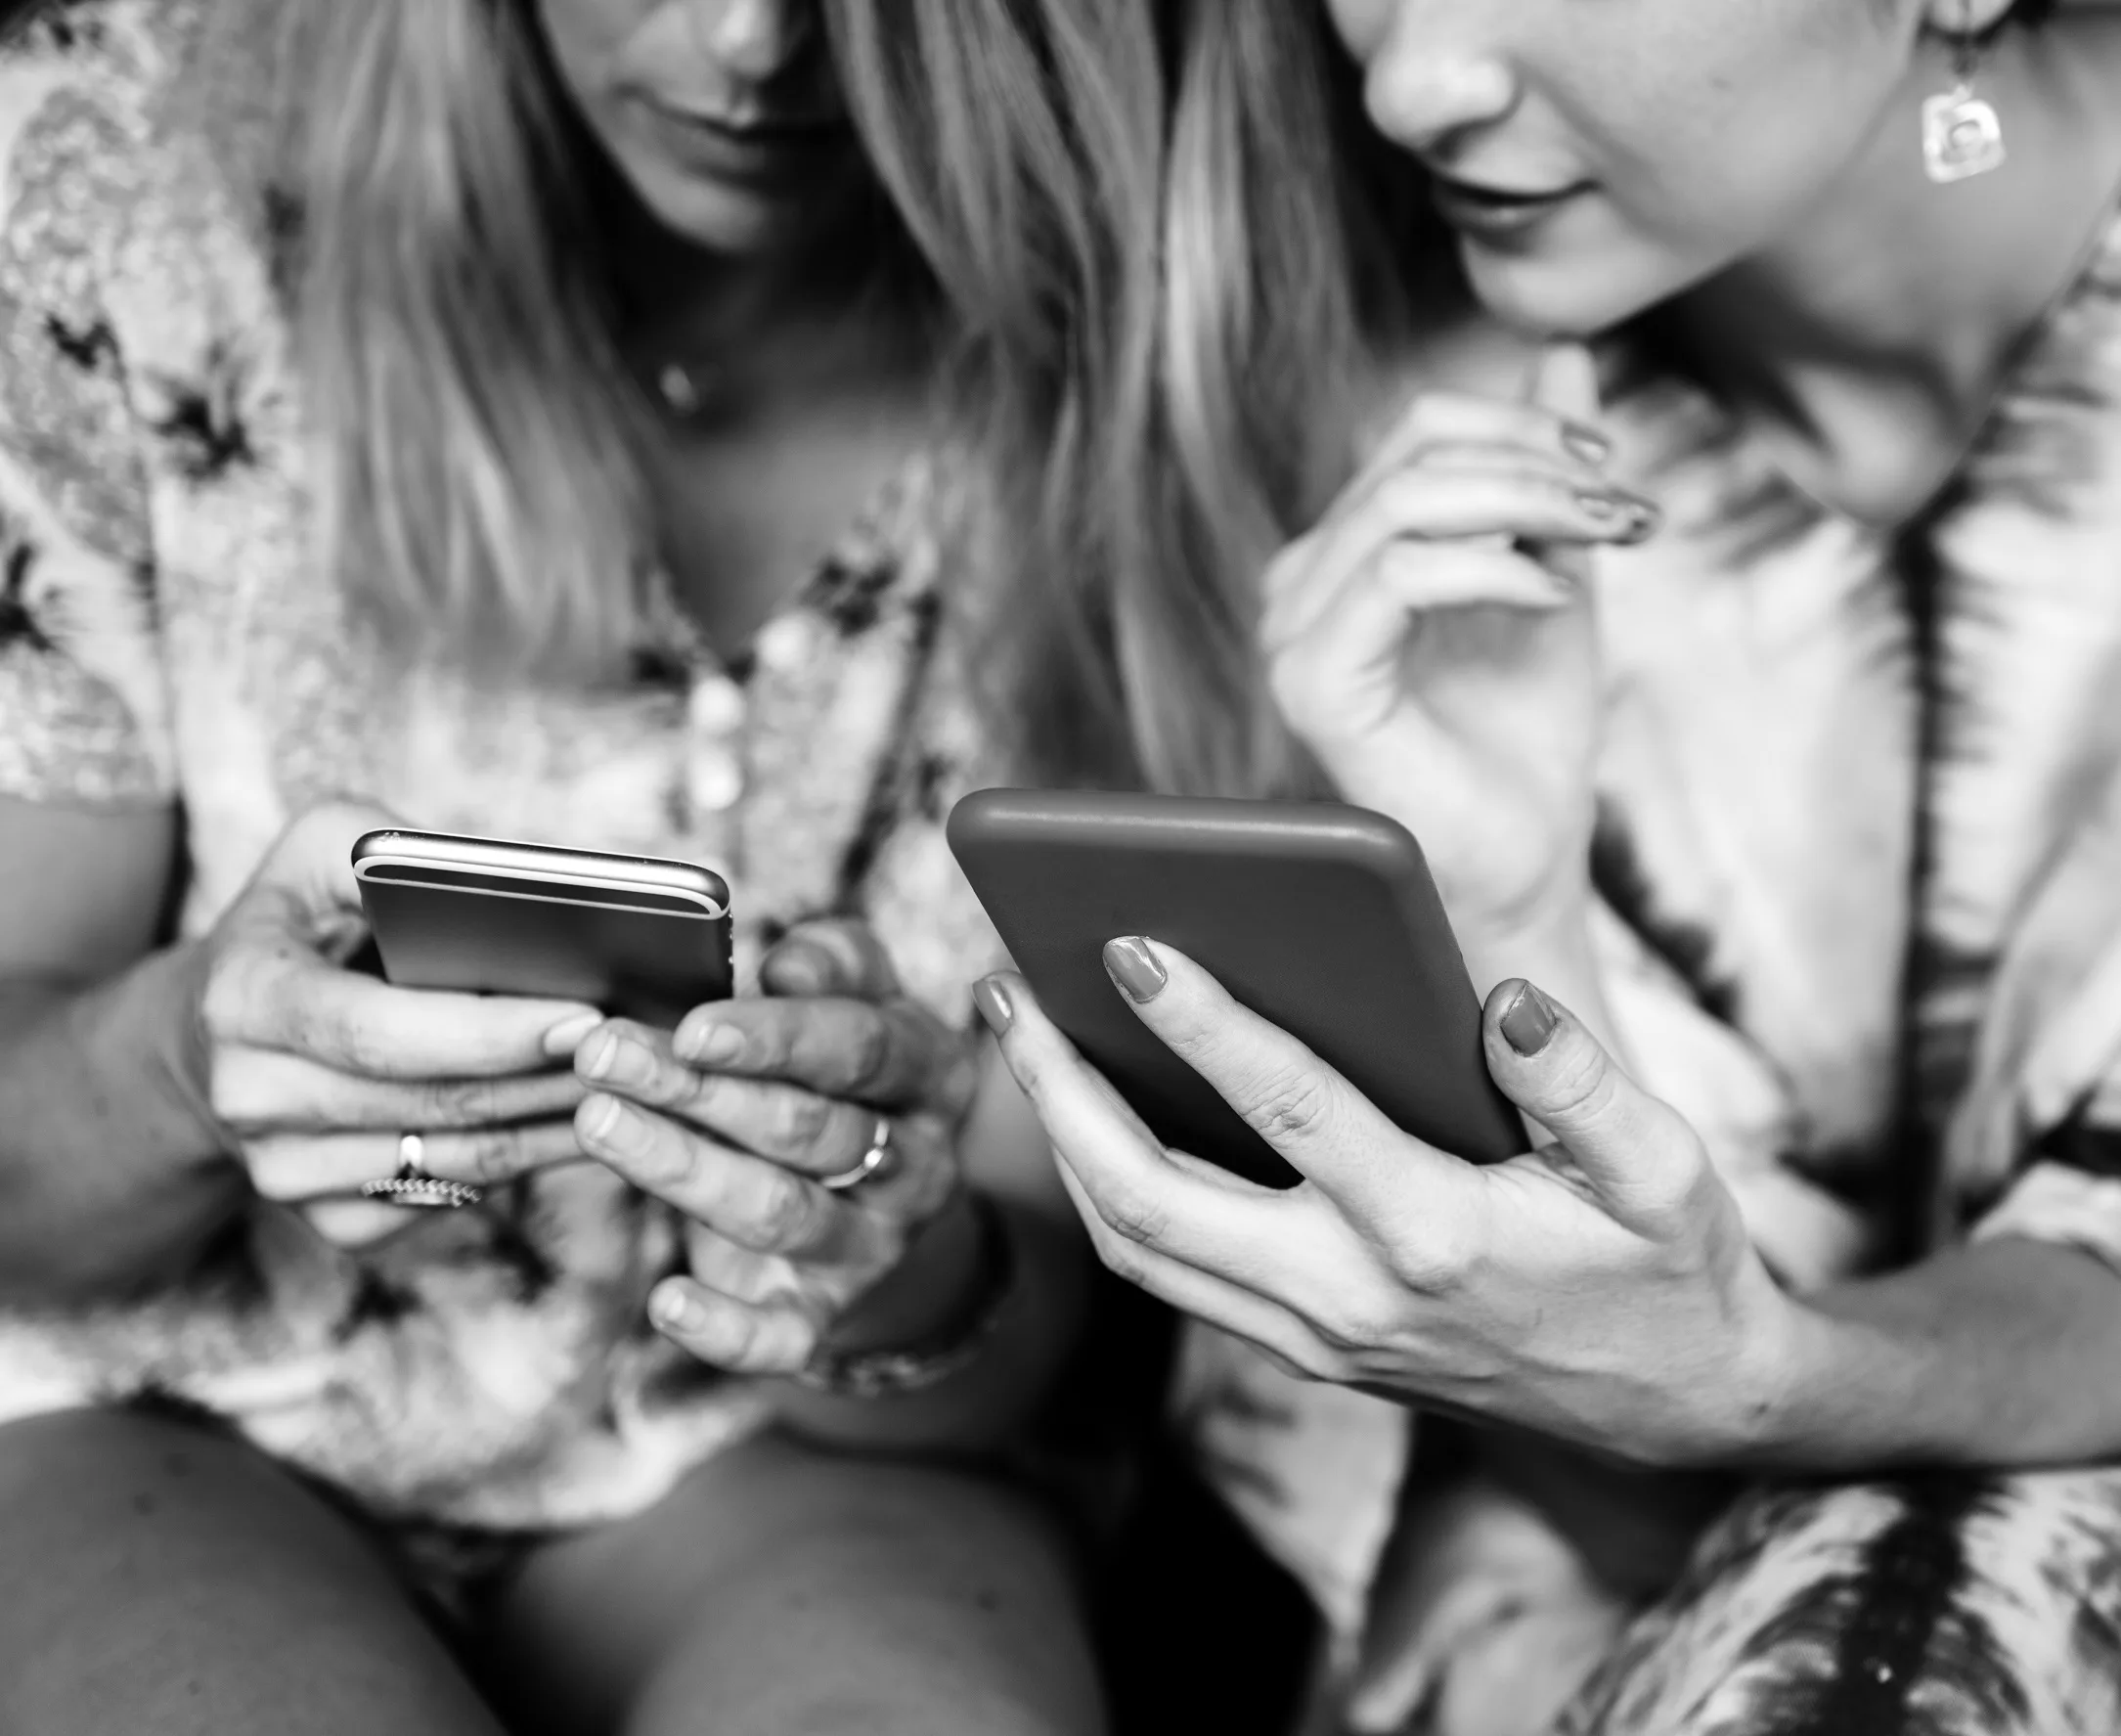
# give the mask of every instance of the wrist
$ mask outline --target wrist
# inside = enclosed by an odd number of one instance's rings
[[[969,1280],[954,1297],[950,1312],[933,1316],[916,1337],[896,1336],[887,1343],[856,1345],[837,1333],[828,1338],[797,1379],[799,1384],[838,1397],[864,1400],[895,1397],[942,1385],[979,1361],[1015,1289],[1016,1271],[1012,1243],[1000,1209],[986,1199],[966,1195],[966,1209],[973,1263]]]
[[[219,1161],[234,1149],[234,1143],[211,1107],[212,1062],[200,1010],[205,954],[197,941],[179,943],[149,956],[114,985],[101,1014],[103,1050],[152,1091],[157,1130],[156,1148],[209,1162]]]
[[[963,1312],[979,1278],[984,1231],[971,1190],[960,1182],[935,1216],[915,1230],[902,1260],[849,1309],[828,1334],[829,1348],[836,1353],[858,1353],[927,1341],[945,1332]]]
[[[1763,1272],[1761,1280],[1775,1290],[1775,1304],[1746,1328],[1730,1365],[1734,1371],[1729,1403],[1720,1418],[1712,1449],[1714,1462],[1737,1469],[1768,1472],[1825,1470],[1843,1456],[1832,1444],[1844,1430],[1836,1420],[1860,1386],[1878,1387],[1883,1370],[1874,1345],[1862,1342],[1858,1328],[1776,1288]]]

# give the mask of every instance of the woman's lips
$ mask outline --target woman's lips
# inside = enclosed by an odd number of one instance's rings
[[[638,105],[655,133],[676,157],[689,166],[737,179],[773,179],[790,169],[808,164],[842,142],[846,129],[835,120],[806,116],[762,118],[737,123],[716,116],[677,109],[645,99]]]
[[[1591,190],[1586,182],[1545,192],[1523,192],[1487,187],[1435,174],[1432,179],[1432,200],[1447,223],[1461,233],[1482,241],[1504,243],[1524,240],[1563,209],[1578,200]]]

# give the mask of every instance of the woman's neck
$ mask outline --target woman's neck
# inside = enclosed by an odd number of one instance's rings
[[[607,231],[622,350],[650,375],[674,363],[714,381],[719,392],[744,397],[806,391],[825,378],[859,376],[917,348],[923,296],[879,200],[852,195],[834,203],[840,215],[769,251],[739,258],[717,255],[673,235],[629,201]]]
[[[1923,53],[1886,124],[1821,205],[1778,245],[1680,297],[1661,321],[1692,367],[1778,445],[1789,472],[1814,494],[1866,519],[1895,524],[1919,509],[1948,474],[1979,424],[2020,342],[2065,287],[2121,177],[2121,15],[2068,14],[2045,30],[2006,33],[1981,72],[1981,94],[1996,105],[2006,129],[2010,159],[1990,175],[1938,188],[1926,181],[1913,138],[1922,98],[1948,87],[1950,64],[1940,49]]]

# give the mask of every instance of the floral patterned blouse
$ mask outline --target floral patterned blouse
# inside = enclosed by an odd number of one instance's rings
[[[1739,1196],[1762,1254],[1791,1286],[1815,1286],[1966,1235],[2018,1234],[2076,1245],[2121,1270],[2121,213],[2106,220],[2072,284],[2023,347],[1978,437],[1949,484],[1914,523],[1888,534],[1801,494],[1723,407],[1626,341],[1607,356],[1608,424],[1617,437],[1616,467],[1664,508],[1663,529],[1646,546],[1602,555],[1598,594],[1606,676],[1596,936],[1613,1013],[1638,1078],[1690,1118]],[[1313,1593],[1345,1641],[1362,1626],[1409,1451],[1407,1413],[1359,1394],[1295,1383],[1236,1342],[1197,1331],[1181,1373],[1180,1410],[1228,1500]]]
[[[740,975],[778,926],[821,911],[866,912],[889,936],[908,989],[960,1022],[997,946],[943,842],[941,817],[985,757],[954,651],[955,601],[977,559],[969,491],[944,457],[916,460],[757,641],[747,668],[721,667],[671,610],[629,685],[595,693],[475,694],[445,674],[391,669],[345,620],[336,589],[307,556],[299,456],[302,414],[267,218],[247,198],[241,129],[213,138],[173,125],[167,97],[199,16],[199,0],[81,0],[43,10],[0,54],[0,794],[103,811],[181,804],[190,862],[180,928],[198,935],[228,906],[291,817],[333,794],[373,797],[420,825],[694,860],[726,873],[734,892]],[[637,1511],[763,1414],[759,1390],[691,1361],[644,1327],[644,1295],[680,1257],[672,1218],[593,1165],[531,1180],[357,1254],[331,1247],[295,1213],[257,1202],[230,1257],[175,1291],[98,1313],[0,1314],[0,1418],[151,1397],[206,1408],[281,1458],[344,1490],[379,1516],[511,1532],[573,1525]]]

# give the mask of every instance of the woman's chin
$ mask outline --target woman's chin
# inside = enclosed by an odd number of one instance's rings
[[[1541,339],[1589,339],[1626,323],[1665,297],[1661,289],[1627,283],[1625,275],[1577,249],[1507,253],[1462,238],[1460,249],[1466,280],[1478,301],[1494,319],[1513,330]]]

